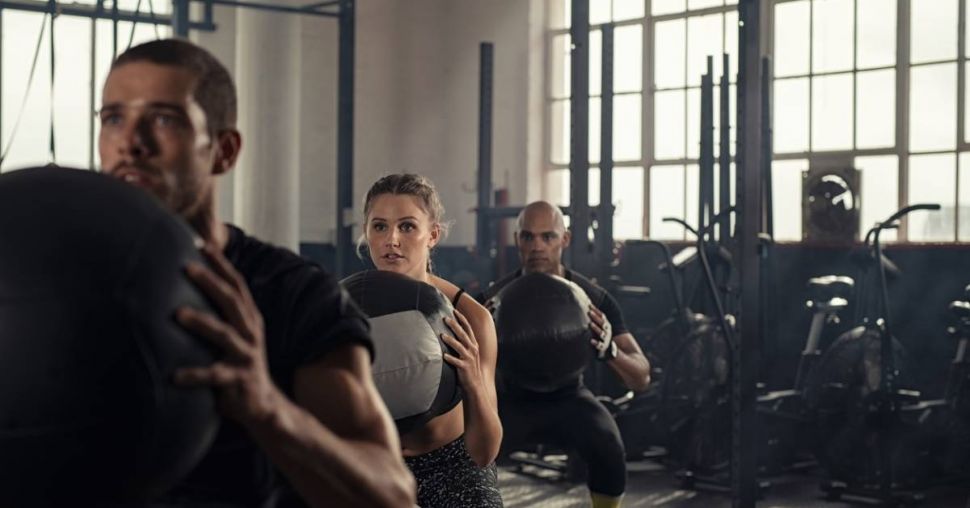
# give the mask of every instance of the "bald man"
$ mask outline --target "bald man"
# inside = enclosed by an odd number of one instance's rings
[[[625,489],[626,475],[624,447],[616,424],[609,412],[578,379],[576,384],[550,393],[538,393],[505,382],[500,400],[500,415],[506,433],[503,448],[507,449],[525,442],[550,441],[575,450],[588,467],[588,484],[594,508],[619,507]],[[543,200],[527,205],[518,216],[515,237],[521,264],[521,268],[490,286],[479,298],[487,307],[497,293],[514,279],[528,273],[539,272],[560,276],[575,283],[587,293],[592,303],[590,310],[590,344],[599,360],[604,361],[628,388],[635,391],[645,390],[650,382],[650,365],[633,336],[626,328],[619,305],[608,292],[584,276],[563,266],[562,255],[571,238],[559,208]]]

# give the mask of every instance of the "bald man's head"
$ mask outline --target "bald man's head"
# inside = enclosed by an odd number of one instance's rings
[[[546,201],[537,201],[527,205],[519,214],[517,218],[517,231],[521,230],[529,220],[533,221],[545,219],[551,219],[555,224],[559,232],[562,233],[566,231],[564,217],[560,208],[551,204]]]
[[[537,201],[526,206],[520,213],[517,220],[515,239],[523,269],[526,273],[539,272],[562,275],[563,270],[561,264],[563,249],[569,245],[570,233],[566,229],[563,215],[560,208],[544,201]]]

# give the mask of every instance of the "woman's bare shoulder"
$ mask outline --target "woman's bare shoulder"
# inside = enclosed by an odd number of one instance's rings
[[[464,293],[461,298],[457,303],[457,309],[471,321],[491,321],[491,315],[486,308],[477,301],[468,293]],[[452,302],[460,290],[458,286],[438,276],[431,275],[431,283]]]

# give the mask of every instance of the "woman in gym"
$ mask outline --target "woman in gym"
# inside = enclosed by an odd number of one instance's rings
[[[502,507],[502,502],[497,486],[497,471],[494,463],[502,437],[502,427],[498,416],[495,380],[497,341],[493,321],[485,308],[455,285],[433,274],[430,253],[447,233],[443,207],[436,189],[427,177],[411,174],[393,174],[380,179],[371,186],[364,199],[364,231],[358,246],[366,244],[370,257],[377,269],[400,273],[434,286],[452,301],[456,314],[445,321],[454,335],[443,335],[443,340],[455,350],[456,356],[446,355],[444,360],[456,368],[463,392],[463,401],[451,410],[434,418],[422,427],[401,436],[402,453],[418,484],[418,504],[423,508],[446,507]]]

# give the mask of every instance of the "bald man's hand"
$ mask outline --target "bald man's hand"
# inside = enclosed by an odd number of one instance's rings
[[[591,304],[587,313],[590,318],[590,329],[592,333],[592,337],[590,342],[597,354],[597,359],[602,360],[614,359],[617,355],[617,348],[616,344],[613,340],[612,326],[602,311]]]

